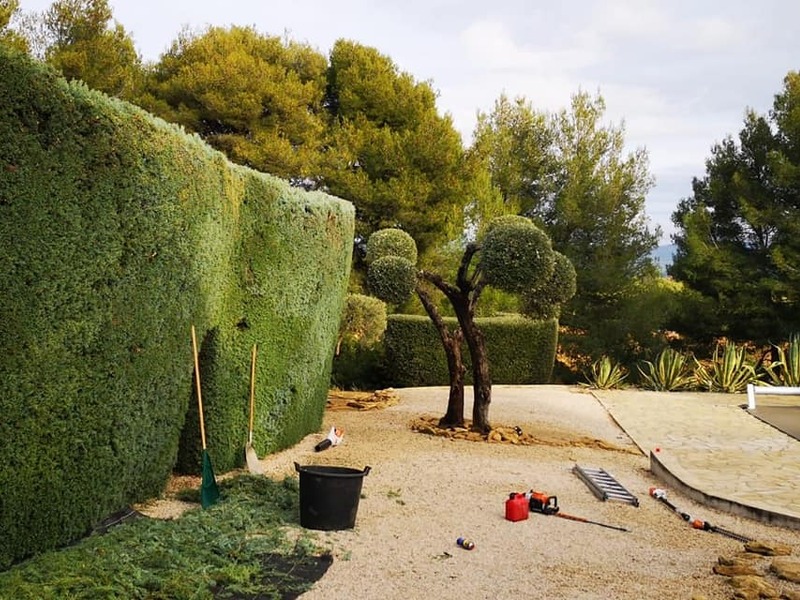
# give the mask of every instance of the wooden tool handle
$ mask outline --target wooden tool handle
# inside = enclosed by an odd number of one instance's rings
[[[206,448],[206,439],[204,425],[203,406],[202,401],[198,353],[195,329],[194,325],[191,325],[191,330],[193,349],[193,353],[195,369],[195,374],[196,388],[198,401],[199,419],[201,435],[202,448],[205,452]]]
[[[257,347],[254,343],[252,350],[250,382],[250,409],[249,426],[250,440],[252,444],[252,436],[254,425],[254,404],[255,384],[256,362]]]

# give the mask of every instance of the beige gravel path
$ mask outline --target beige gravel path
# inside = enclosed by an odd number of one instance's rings
[[[331,549],[335,559],[328,573],[303,598],[307,600],[342,598],[478,598],[493,599],[511,594],[552,598],[601,599],[732,598],[729,580],[710,571],[720,556],[741,552],[742,544],[717,534],[693,529],[647,493],[651,486],[664,486],[649,470],[649,459],[611,417],[605,405],[584,389],[561,386],[495,386],[490,415],[494,424],[515,425],[545,441],[541,445],[527,446],[454,440],[411,432],[409,423],[419,415],[443,415],[447,397],[446,388],[399,389],[400,403],[385,409],[368,411],[328,411],[320,433],[308,436],[293,448],[262,459],[269,476],[294,473],[294,463],[373,468],[364,482],[355,530],[313,533],[318,540]],[[668,497],[681,508],[720,527],[754,538],[789,544],[800,551],[800,532],[708,508],[671,489]],[[504,519],[504,502],[509,492],[532,489],[557,495],[562,512],[631,529],[626,533],[534,513],[528,520],[513,523]],[[598,500],[571,471],[574,465],[603,468],[640,499],[640,507]],[[317,454],[312,449],[332,425],[346,429],[344,444]],[[628,451],[569,446],[569,439],[591,436]],[[466,535],[476,542],[473,552],[457,548],[455,539]],[[800,594],[800,585],[771,581],[780,588]]]

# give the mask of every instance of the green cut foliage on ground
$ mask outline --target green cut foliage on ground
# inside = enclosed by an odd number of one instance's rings
[[[276,482],[264,477],[243,475],[220,483],[221,501],[212,508],[191,510],[176,520],[135,519],[118,526],[103,535],[95,534],[68,548],[44,553],[0,574],[0,600],[31,600],[102,599],[197,600],[219,598],[292,598],[307,590],[325,572],[331,561],[330,555],[321,552],[308,535],[302,535],[294,542],[286,538],[285,529],[298,524],[298,478]]]

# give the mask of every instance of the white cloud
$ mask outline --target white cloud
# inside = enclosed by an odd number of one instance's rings
[[[722,17],[714,16],[692,21],[676,38],[678,47],[689,50],[722,52],[731,49],[736,49],[747,36],[745,27]]]
[[[460,36],[466,54],[465,58],[475,67],[485,69],[521,69],[538,67],[539,62],[535,53],[529,51],[515,45],[510,32],[503,22],[496,20],[480,20],[474,22],[462,32]]]
[[[510,26],[500,20],[479,20],[473,22],[461,32],[460,39],[467,57],[475,67],[496,71],[517,73],[523,75],[529,70],[540,72],[571,71],[597,63],[599,58],[596,53],[580,47],[567,47],[549,46],[545,49],[534,44],[543,32],[534,28],[526,30],[526,44],[517,43],[514,38],[514,33]]]
[[[613,0],[605,2],[598,2],[594,11],[590,27],[585,34],[606,38],[651,38],[655,35],[661,35],[669,31],[669,18],[663,7],[663,3],[650,0]]]

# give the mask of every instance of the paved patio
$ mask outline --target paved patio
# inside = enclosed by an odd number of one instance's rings
[[[766,416],[786,422],[786,410],[755,416],[745,409],[746,395],[683,392],[679,393],[653,392],[635,390],[594,390],[593,394],[612,417],[642,451],[650,456],[651,470],[661,479],[699,502],[740,515],[800,530],[800,440],[761,419]],[[796,416],[792,412],[788,422]]]

